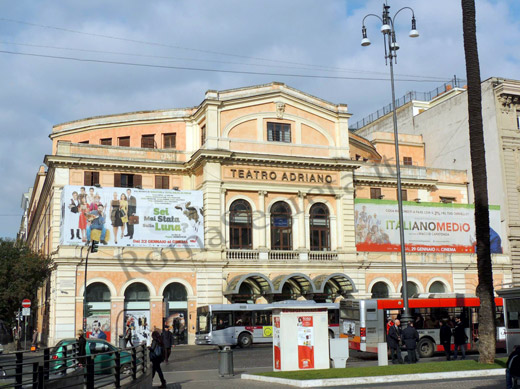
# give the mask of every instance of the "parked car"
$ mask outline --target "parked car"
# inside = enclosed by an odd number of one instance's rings
[[[93,356],[95,374],[106,374],[111,373],[111,369],[115,367],[115,356],[114,352],[119,350],[117,348],[105,340],[99,339],[87,339],[86,348],[86,356]],[[51,362],[50,367],[51,371],[57,371],[64,370],[65,364],[68,369],[74,367],[78,364],[77,349],[77,339],[62,339],[54,348],[51,352]],[[126,370],[130,367],[131,359],[131,354],[126,351],[120,351],[120,362],[122,370]]]

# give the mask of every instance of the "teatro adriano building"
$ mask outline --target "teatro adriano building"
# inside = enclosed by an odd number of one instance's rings
[[[400,296],[401,265],[396,238],[396,184],[392,134],[380,133],[370,142],[348,131],[350,114],[346,105],[331,103],[277,82],[269,84],[222,91],[208,91],[198,107],[118,114],[82,119],[54,126],[50,135],[52,147],[36,177],[28,208],[27,241],[35,248],[53,257],[55,268],[45,287],[39,292],[38,326],[49,346],[75,334],[75,330],[82,327],[84,282],[92,314],[87,320],[89,332],[102,330],[113,343],[129,323],[142,330],[162,327],[163,321],[180,326],[183,342],[194,343],[197,307],[217,303],[256,303],[295,299],[335,301],[345,297]],[[475,293],[477,278],[476,258],[472,251],[467,200],[467,172],[424,167],[424,144],[420,136],[404,135],[399,140],[404,201],[414,215],[406,230],[413,244],[407,257],[410,293],[439,292]],[[511,280],[511,262],[506,254],[493,254],[494,276],[498,284]],[[90,234],[101,240],[98,252],[89,254],[86,278],[87,241]],[[103,214],[103,230],[96,229],[93,217]]]

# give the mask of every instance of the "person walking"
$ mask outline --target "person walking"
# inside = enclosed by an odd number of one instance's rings
[[[390,327],[388,332],[387,341],[390,351],[393,365],[397,363],[402,364],[403,362],[401,354],[400,345],[401,337],[400,322],[397,318]]]
[[[134,347],[132,340],[132,330],[130,324],[127,324],[127,328],[126,329],[124,338],[125,340],[125,347],[128,347],[128,343],[130,343],[130,347]]]
[[[457,361],[458,350],[460,347],[462,356],[461,359],[464,360],[465,358],[465,345],[468,339],[466,335],[464,326],[461,320],[460,316],[457,316],[455,320],[455,327],[453,330],[454,342],[454,346],[453,359]]]
[[[517,378],[520,377],[520,345],[516,345],[512,353],[510,354],[506,364],[506,385],[507,389],[513,389],[513,378]]]
[[[34,351],[36,351],[38,347],[38,331],[36,329],[33,331],[32,342],[31,344],[33,348],[34,346]]]
[[[451,329],[448,325],[447,323],[447,319],[443,319],[442,324],[440,330],[440,341],[444,349],[445,354],[446,358],[449,362],[451,359],[451,342],[452,334]]]
[[[417,363],[416,348],[417,350],[417,343],[419,340],[419,335],[417,331],[414,327],[414,322],[410,321],[407,326],[402,332],[402,338],[407,350],[408,358],[408,363]]]
[[[161,337],[164,347],[164,358],[166,363],[168,364],[169,362],[169,357],[170,357],[173,344],[174,340],[173,335],[168,326],[165,326],[161,335]]]
[[[78,338],[77,337],[78,346],[78,350],[77,354],[78,358],[78,366],[81,367],[85,366],[86,346],[86,341],[83,330],[78,330],[77,334]]]
[[[164,346],[162,342],[161,336],[158,331],[152,331],[152,342],[149,348],[150,350],[150,359],[152,363],[152,381],[155,376],[156,372],[157,372],[161,381],[161,386],[158,388],[166,388],[166,382],[160,365],[164,359],[164,351],[163,353]]]

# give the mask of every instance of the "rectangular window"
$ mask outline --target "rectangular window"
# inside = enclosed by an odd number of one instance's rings
[[[405,189],[401,189],[401,195],[402,201],[408,201],[407,194],[407,190]],[[396,196],[398,192],[396,190]]]
[[[119,137],[118,140],[118,145],[122,147],[130,147],[130,138],[129,136],[127,137]]]
[[[169,189],[169,176],[155,176],[155,189]]]
[[[78,143],[82,144],[89,144],[89,143],[88,139],[87,141],[82,141]]]
[[[403,165],[413,165],[412,157],[403,157]]]
[[[370,198],[373,199],[381,199],[381,188],[370,188]]]
[[[100,144],[103,145],[111,146],[112,144],[112,138],[105,138],[100,140]]]
[[[291,143],[291,128],[290,124],[267,122],[267,141],[275,141],[280,142]]]
[[[141,148],[155,148],[155,142],[154,135],[142,135],[141,140]]]
[[[171,148],[175,149],[176,147],[176,133],[171,133],[167,134],[164,134],[163,137],[163,148]]]
[[[129,174],[123,174],[117,173],[115,174],[114,175],[114,187],[122,187],[127,188],[138,187],[142,186],[142,177],[141,175]]]
[[[206,125],[203,125],[201,128],[201,147],[205,144],[206,140]]]
[[[98,185],[99,183],[99,172],[89,171],[85,171],[84,174],[84,185],[87,186],[91,186]]]

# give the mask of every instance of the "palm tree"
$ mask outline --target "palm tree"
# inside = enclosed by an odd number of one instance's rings
[[[476,33],[475,0],[461,0],[463,20],[463,34],[468,87],[467,92],[470,147],[475,208],[475,220],[476,230],[478,278],[477,295],[480,299],[479,322],[479,363],[493,363],[495,356],[495,311],[492,268],[490,249],[487,181],[481,100],[481,82]]]

